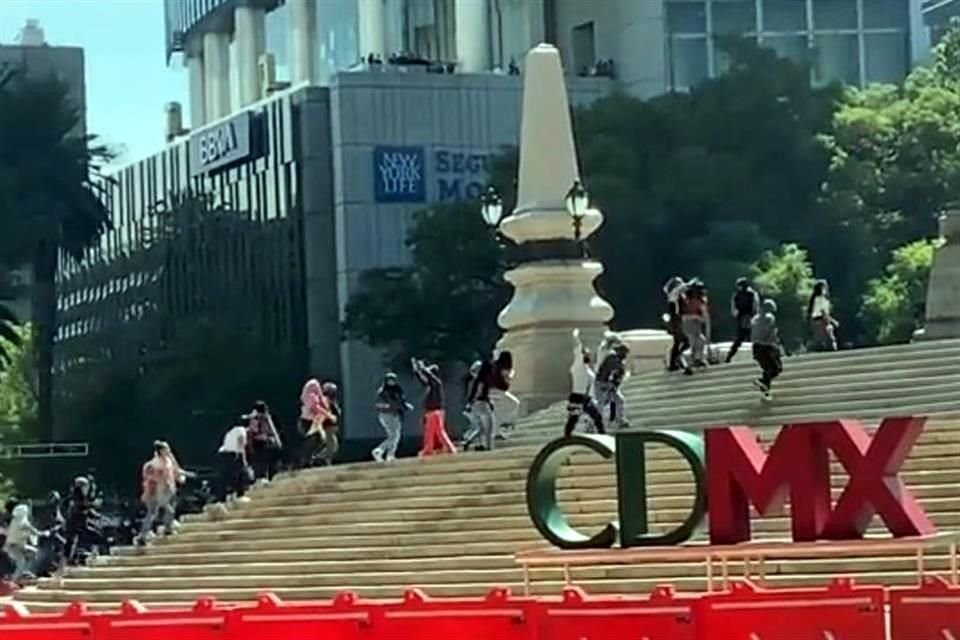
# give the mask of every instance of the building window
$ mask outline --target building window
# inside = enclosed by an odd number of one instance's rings
[[[762,27],[763,31],[786,32],[806,31],[808,27],[807,20],[807,6],[805,0],[762,0]]]
[[[285,3],[267,13],[265,19],[265,45],[266,51],[273,54],[275,62],[276,80],[280,82],[290,81],[291,75],[288,50],[289,42],[289,9]]]
[[[865,60],[866,82],[871,83],[884,83],[895,84],[900,82],[907,74],[908,43],[904,33],[874,33],[865,35]]]
[[[756,32],[757,28],[756,20],[757,14],[755,0],[714,0],[712,4],[712,30],[714,34],[739,34]]]
[[[865,29],[901,29],[910,22],[908,0],[863,0],[863,25]]]
[[[857,30],[857,0],[814,0],[812,4],[814,29],[819,30],[850,29]]]
[[[707,40],[705,36],[701,38],[674,38],[671,42],[671,68],[672,84],[675,89],[687,89],[697,85],[708,77]]]
[[[809,47],[809,41],[807,35],[764,35],[762,45],[774,50],[778,56],[789,59],[799,64],[810,64]]]
[[[854,34],[819,34],[815,36],[814,45],[816,56],[815,74],[817,82],[824,83],[835,81],[839,81],[856,86],[860,84],[860,62],[858,36]]]
[[[678,33],[701,34],[706,33],[706,7],[705,0],[695,0],[691,1],[671,1],[666,6],[668,31],[672,34]]]
[[[579,25],[573,29],[572,39],[573,49],[574,66],[578,71],[583,72],[589,71],[593,66],[596,61],[596,53],[594,31],[594,24],[592,21]]]

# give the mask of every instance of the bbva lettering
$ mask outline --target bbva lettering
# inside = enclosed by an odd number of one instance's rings
[[[645,431],[563,438],[550,443],[538,454],[528,474],[526,492],[528,510],[534,526],[546,540],[563,549],[607,548],[619,541],[621,548],[678,544],[689,539],[702,525],[709,505],[709,533],[711,544],[734,544],[750,540],[750,504],[764,517],[780,510],[789,495],[792,537],[796,541],[861,539],[874,515],[879,515],[894,538],[935,533],[935,527],[897,474],[923,430],[926,418],[902,417],[884,419],[872,437],[860,422],[845,420],[785,425],[766,454],[761,448],[752,429],[742,426],[708,428],[704,437],[681,431]],[[606,459],[616,459],[618,519],[591,536],[572,528],[558,504],[557,481],[561,468],[574,449],[591,450]],[[695,489],[693,507],[684,522],[668,533],[650,534],[645,454],[646,445],[656,443],[678,451],[692,471]],[[832,451],[850,478],[834,504],[831,499],[830,456]]]
[[[232,123],[227,123],[207,133],[202,134],[199,138],[198,142],[199,148],[199,159],[202,164],[208,164],[220,159],[232,152],[237,150],[238,144],[236,132]]]

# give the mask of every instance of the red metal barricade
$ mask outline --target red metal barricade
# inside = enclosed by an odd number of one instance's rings
[[[890,640],[960,640],[960,586],[952,586],[938,577],[927,576],[921,587],[893,588],[889,590],[890,600]]]
[[[0,636],[5,640],[90,640],[94,635],[94,622],[87,614],[85,606],[79,603],[71,604],[61,614],[29,614],[24,606],[15,603],[6,605],[0,618]]]
[[[382,605],[378,602],[363,602],[352,592],[339,593],[330,603],[285,603],[272,594],[261,595],[255,607],[240,607],[232,611],[226,640],[261,640],[265,639],[296,640],[315,638],[326,640],[354,640],[379,638],[372,629],[373,611]]]
[[[695,606],[696,640],[882,640],[885,636],[884,606],[885,600],[885,587],[858,587],[848,580],[834,580],[827,588],[785,589],[770,591],[761,590],[749,583],[735,583],[731,592],[722,594],[709,594],[702,597]]]
[[[219,606],[213,599],[205,598],[197,601],[191,609],[175,610],[170,611],[150,610],[135,601],[124,602],[119,613],[96,616],[94,620],[96,631],[95,640],[189,640],[224,640],[229,637],[226,631],[229,609]]]
[[[648,598],[617,596],[591,597],[578,588],[568,588],[564,590],[561,602],[542,601],[540,605],[539,633],[538,640],[609,640],[629,638],[639,638],[647,640],[694,640],[693,607],[697,597],[677,597],[672,587],[658,586]]]
[[[530,621],[536,614],[537,603],[535,599],[513,597],[508,589],[494,589],[484,598],[453,598],[431,599],[418,590],[410,590],[406,592],[402,603],[382,605],[376,609],[371,629],[372,635],[366,637],[382,640],[422,640],[428,638],[467,640],[535,640],[535,627]]]

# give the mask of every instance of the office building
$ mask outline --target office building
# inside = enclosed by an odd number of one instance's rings
[[[923,22],[929,30],[929,37],[931,45],[935,45],[939,42],[949,25],[951,20],[955,18],[960,18],[960,0],[923,0],[922,8]]]

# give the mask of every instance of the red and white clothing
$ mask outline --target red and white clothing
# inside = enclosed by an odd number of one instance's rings
[[[156,455],[142,466],[141,478],[142,486],[142,500],[146,503],[153,501],[167,502],[177,493],[177,486],[185,481],[185,474],[173,454],[169,453]]]
[[[311,424],[307,433],[315,433],[322,427],[324,422],[335,419],[330,406],[329,399],[323,394],[321,383],[316,379],[310,379],[305,384],[301,393],[301,420]]]

